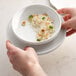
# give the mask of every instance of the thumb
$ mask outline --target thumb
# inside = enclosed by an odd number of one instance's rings
[[[12,44],[11,43],[11,42],[7,40],[6,43],[6,48],[8,49],[8,53],[11,54],[18,54],[23,51],[23,50],[17,47]]]

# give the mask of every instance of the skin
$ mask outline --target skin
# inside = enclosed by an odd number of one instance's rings
[[[56,11],[60,14],[65,14],[64,17],[63,17],[65,22],[62,24],[62,28],[66,29],[67,30],[66,35],[67,36],[69,36],[75,33],[76,33],[76,8],[63,8]]]
[[[17,47],[12,44],[11,43],[10,41],[6,41],[6,48],[8,49],[7,54],[12,65],[15,70],[19,72],[24,76],[46,76],[46,75],[40,65],[38,59],[37,55],[35,51],[32,47],[27,47],[23,50]]]
[[[6,47],[8,51],[7,50],[7,54],[12,65],[15,70],[19,72],[24,76],[46,76],[45,72],[44,72],[39,63],[37,55],[35,51],[32,47],[25,47],[24,50],[21,49],[15,46],[9,41],[7,39],[6,43]],[[63,28],[67,30],[66,35],[69,36],[75,33],[76,33],[76,8],[62,8],[64,9],[60,9],[56,11],[60,14],[65,14],[65,16],[63,17],[65,21],[62,25],[62,29]]]

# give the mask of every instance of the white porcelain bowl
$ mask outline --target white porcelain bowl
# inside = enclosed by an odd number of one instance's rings
[[[26,43],[33,45],[38,45],[45,44],[53,40],[54,38],[55,40],[55,38],[58,34],[61,28],[61,24],[62,22],[60,17],[58,13],[52,8],[48,6],[37,4],[35,5],[30,5],[24,8],[19,11],[13,16],[12,23],[12,29],[14,33],[17,37],[17,38]],[[21,26],[21,22],[24,20],[27,20],[29,15],[34,14],[44,14],[42,13],[47,13],[49,16],[50,17],[54,20],[55,31],[52,36],[45,40],[39,42],[35,41],[34,32],[30,29],[28,28],[30,27],[24,28],[25,27]]]

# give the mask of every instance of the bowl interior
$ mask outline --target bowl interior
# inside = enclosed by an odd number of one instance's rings
[[[29,15],[34,14],[40,14],[47,13],[49,17],[51,17],[54,21],[55,31],[52,36],[48,39],[46,41],[54,38],[58,33],[61,27],[61,23],[60,18],[57,12],[50,7],[42,5],[31,5],[27,7],[26,7],[19,11],[15,14],[12,20],[12,28],[17,37],[21,39],[22,40],[29,42],[31,42],[35,43],[36,41],[36,37],[35,39],[36,35],[35,37],[36,33],[30,28],[30,26],[25,27],[21,26],[21,22],[24,20],[28,20]]]

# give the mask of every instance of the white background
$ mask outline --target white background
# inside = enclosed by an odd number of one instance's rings
[[[53,52],[45,55],[39,56],[39,60],[41,65],[44,70],[48,75],[49,76],[76,76],[76,34],[75,34],[71,36],[66,38],[62,45],[56,50]],[[7,51],[5,45],[5,41],[7,40],[7,36],[6,29],[8,25],[8,23],[13,15],[14,15],[15,12],[25,6],[29,4],[35,3],[46,4],[48,5],[48,3],[49,5],[48,0],[0,0],[0,76],[22,76],[19,73],[13,70],[11,64],[10,64],[6,53]],[[73,6],[75,7],[76,5],[76,3],[71,1],[70,7]],[[58,0],[57,0],[57,4],[58,2]],[[63,4],[65,4],[64,2]]]

